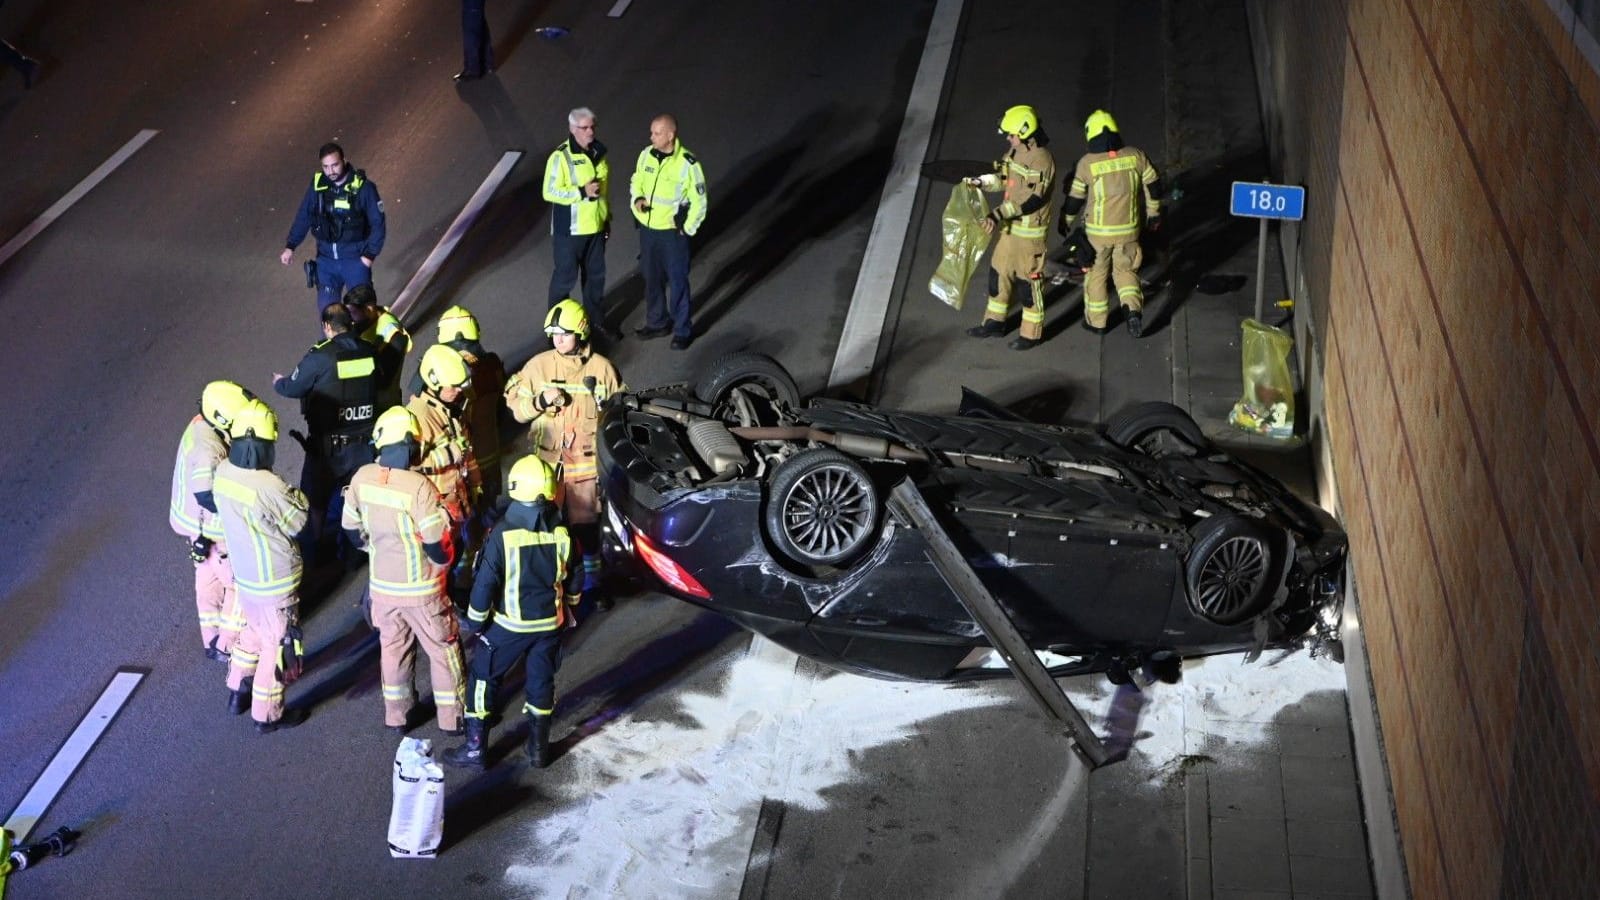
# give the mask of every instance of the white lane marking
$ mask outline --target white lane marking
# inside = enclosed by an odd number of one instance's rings
[[[883,192],[828,381],[830,390],[848,385],[870,374],[882,336],[890,298],[905,241],[914,200],[952,50],[963,0],[939,0],[930,23],[924,49],[911,91],[888,179]]]
[[[512,150],[504,153],[499,161],[480,185],[392,305],[390,311],[404,322],[406,312],[422,293],[484,208],[491,197],[524,153]]]
[[[75,187],[0,248],[0,266],[4,263],[109,175],[160,131],[152,129],[144,129],[80,182]]]
[[[619,18],[624,14],[631,4],[632,0],[618,0],[608,13],[608,17]]]
[[[117,672],[93,706],[59,750],[4,824],[4,828],[12,832],[17,843],[24,842],[45,812],[144,677],[144,673],[124,670]]]

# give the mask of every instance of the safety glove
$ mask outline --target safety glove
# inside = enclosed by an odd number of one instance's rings
[[[303,632],[298,625],[289,625],[286,630],[283,638],[280,643],[278,662],[278,672],[280,681],[285,685],[291,684],[303,674],[304,657]]]
[[[1064,238],[1072,231],[1072,217],[1063,209],[1060,213],[1058,218],[1057,227],[1058,234]]]
[[[192,561],[197,565],[204,563],[208,558],[214,542],[204,536],[198,536],[190,543],[189,554]]]

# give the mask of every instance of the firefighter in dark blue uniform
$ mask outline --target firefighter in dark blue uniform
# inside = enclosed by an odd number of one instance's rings
[[[365,172],[348,166],[341,146],[330,142],[321,147],[319,153],[321,170],[314,175],[289,232],[279,261],[285,266],[292,261],[294,251],[310,232],[317,240],[317,256],[314,264],[319,313],[342,298],[343,292],[356,285],[371,284],[371,266],[383,248],[386,236],[386,225],[383,205],[374,183],[367,179]]]
[[[299,400],[308,427],[304,442],[305,456],[300,485],[307,496],[312,513],[302,544],[309,565],[315,558],[316,543],[325,535],[339,536],[338,522],[342,509],[341,490],[360,467],[376,459],[370,440],[378,408],[378,391],[402,361],[398,348],[375,348],[352,330],[352,316],[343,304],[333,304],[322,311],[324,340],[313,346],[289,376],[274,374],[273,386],[278,395]],[[353,553],[345,555],[348,563],[357,561]]]
[[[466,714],[466,743],[442,754],[450,765],[482,769],[485,765],[489,717],[493,712],[500,679],[526,654],[524,711],[531,719],[527,750],[531,766],[543,769],[549,762],[548,744],[562,629],[576,625],[575,609],[581,598],[583,567],[572,563],[581,556],[552,501],[557,482],[551,466],[533,454],[514,463],[506,480],[511,503],[503,519],[487,539],[480,555],[463,636],[464,645],[472,632],[479,632],[471,645]]]

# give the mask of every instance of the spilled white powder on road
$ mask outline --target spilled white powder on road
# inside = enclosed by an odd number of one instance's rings
[[[908,738],[923,720],[963,710],[1005,703],[1032,712],[1016,685],[1002,681],[977,689],[891,682],[850,675],[814,678],[786,652],[755,652],[735,658],[720,694],[683,694],[675,721],[642,721],[627,715],[609,723],[563,756],[563,778],[546,783],[554,801],[530,827],[527,862],[507,867],[506,880],[518,891],[545,897],[724,897],[738,894],[763,797],[813,811],[825,809],[824,790],[855,778],[852,759],[859,752]],[[1157,779],[1171,774],[1186,755],[1203,751],[1216,758],[1230,747],[1246,749],[1263,741],[1276,715],[1314,691],[1344,691],[1342,667],[1299,651],[1286,657],[1270,654],[1246,666],[1239,654],[1188,661],[1180,685],[1150,685],[1140,696],[1117,692],[1102,676],[1063,681],[1069,696],[1101,737],[1115,740],[1113,708],[1136,710],[1129,761]]]
[[[530,863],[508,867],[507,880],[520,889],[551,897],[726,897],[739,893],[754,824],[764,797],[780,797],[787,805],[813,810],[824,809],[823,791],[853,778],[852,754],[907,738],[923,719],[1007,701],[1006,692],[887,681],[847,675],[815,679],[795,671],[794,656],[783,652],[746,654],[733,661],[721,695],[693,693],[682,696],[680,713],[695,725],[619,717],[563,756],[566,777],[550,786],[566,802],[531,825]]]

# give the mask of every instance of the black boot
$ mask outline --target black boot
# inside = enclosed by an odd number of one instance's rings
[[[444,750],[442,757],[443,761],[451,766],[483,770],[486,766],[486,747],[488,730],[484,719],[468,718],[465,723],[466,742],[460,746]]]
[[[282,729],[294,728],[306,720],[307,714],[304,709],[294,708],[287,708],[278,720],[271,722],[256,722],[256,731],[263,735],[270,734]]]
[[[1005,333],[1005,323],[997,320],[985,319],[980,325],[969,328],[966,332],[968,336],[978,338],[999,337]]]
[[[230,662],[230,652],[219,649],[217,645],[220,637],[214,636],[209,643],[204,652],[207,658],[226,663]]]
[[[251,705],[252,678],[244,678],[241,683],[240,688],[229,692],[228,705],[228,711],[233,715],[241,715],[248,711]]]
[[[550,762],[549,740],[550,716],[544,715],[535,715],[530,718],[530,731],[527,741],[526,750],[531,767],[538,769],[546,768]]]

